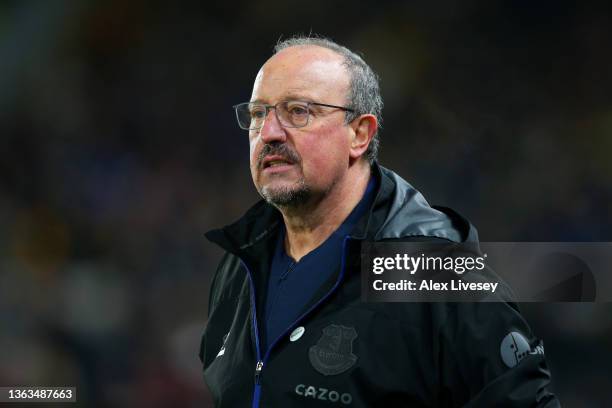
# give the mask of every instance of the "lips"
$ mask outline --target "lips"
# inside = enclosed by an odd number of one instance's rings
[[[270,156],[266,156],[263,161],[262,166],[264,169],[269,168],[292,165],[294,163],[293,162],[286,158],[281,156],[276,155],[272,155]]]

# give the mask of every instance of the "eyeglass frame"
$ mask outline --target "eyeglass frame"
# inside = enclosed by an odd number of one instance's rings
[[[296,99],[291,99],[289,100],[279,101],[277,104],[273,105],[257,102],[245,102],[233,105],[238,123],[241,129],[250,131],[262,129],[265,123],[265,119],[268,116],[270,109],[274,109],[276,117],[279,122],[283,127],[292,128],[300,128],[308,126],[310,122],[310,106],[313,105],[326,107],[340,109],[344,111],[354,113],[354,109],[342,106],[321,103]],[[308,118],[305,124],[301,126],[288,126],[282,123],[278,115],[277,106],[281,103],[298,102],[306,104],[306,107],[308,111]],[[249,127],[248,128],[242,127],[240,121],[238,113],[238,108],[245,105],[249,105],[254,104],[266,107],[265,116],[260,127],[253,128]]]

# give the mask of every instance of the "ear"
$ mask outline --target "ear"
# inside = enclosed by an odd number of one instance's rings
[[[351,133],[351,137],[350,158],[354,160],[364,155],[377,129],[378,122],[376,116],[369,114],[364,114],[353,120],[350,125],[353,131]]]

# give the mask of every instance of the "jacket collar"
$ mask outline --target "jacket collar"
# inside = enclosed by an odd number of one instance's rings
[[[437,238],[455,242],[478,242],[478,236],[475,228],[464,218],[452,210],[444,207],[431,207],[422,194],[394,172],[374,163],[372,167],[372,175],[378,178],[378,188],[373,204],[357,225],[352,235],[354,239],[375,241],[406,238],[407,237],[426,237]],[[207,238],[229,252],[237,254],[247,251],[254,245],[274,236],[282,220],[280,212],[262,199],[246,212],[244,216],[232,224],[206,233]]]

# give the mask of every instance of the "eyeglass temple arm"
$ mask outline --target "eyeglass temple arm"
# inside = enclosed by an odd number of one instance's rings
[[[314,102],[310,102],[310,104],[315,105],[327,107],[336,108],[351,112],[354,112],[354,110],[350,108],[348,108],[341,106],[326,104]]]

